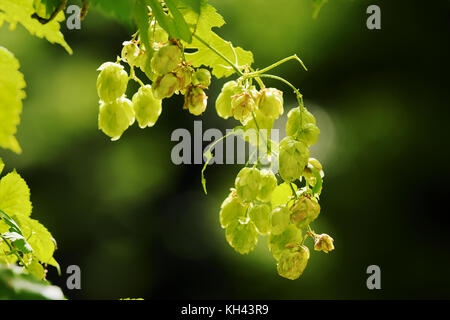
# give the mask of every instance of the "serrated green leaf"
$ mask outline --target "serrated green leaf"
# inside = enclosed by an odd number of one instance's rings
[[[33,3],[33,7],[36,13],[39,17],[49,19],[51,15],[56,9],[59,5],[62,0],[34,0]]]
[[[11,216],[30,216],[32,209],[30,198],[30,191],[26,183],[16,171],[10,173],[3,177],[0,181],[0,209],[6,213]]]
[[[3,234],[2,233],[1,237],[9,241],[10,241],[14,248],[25,254],[27,254],[33,252],[33,250],[29,243],[26,240],[23,235],[20,234],[16,232],[8,232]]]
[[[20,226],[24,236],[33,249],[33,255],[42,263],[48,263],[52,262],[53,254],[56,248],[55,240],[53,238],[50,232],[40,223],[36,220],[32,219],[28,217],[18,217],[18,222]]]
[[[23,90],[26,86],[23,75],[19,70],[19,63],[12,53],[5,48],[0,46],[0,129],[0,147],[12,150],[17,153],[21,153],[21,149],[15,137],[20,120],[20,115],[22,111],[22,101],[26,96]],[[0,13],[0,26],[1,24],[1,11]]]
[[[253,64],[253,54],[239,47],[234,48],[231,42],[225,41],[211,30],[215,27],[221,27],[225,22],[220,14],[217,13],[215,8],[210,5],[205,5],[201,10],[200,16],[187,7],[181,10],[187,23],[191,26],[196,35],[230,60],[240,66],[249,65]],[[207,66],[211,68],[213,75],[219,78],[229,76],[236,71],[230,66],[219,56],[215,53],[202,42],[194,37],[192,43],[185,44],[186,48],[191,49],[198,49],[193,53],[186,53],[186,59],[196,67]]]
[[[293,195],[292,189],[291,188],[288,183],[284,182],[276,187],[272,194],[271,202],[273,206],[284,205],[288,202],[288,201]],[[297,190],[297,187],[294,183],[293,186],[294,190]]]
[[[30,264],[27,265],[27,269],[29,273],[33,275],[36,279],[44,279],[45,275],[45,271],[44,267],[37,261],[38,260],[32,259]]]
[[[1,232],[5,232],[5,230],[9,230],[11,232],[15,232],[21,235],[23,235],[23,234],[20,228],[17,224],[11,217],[1,210],[0,211],[0,217],[3,222],[8,226],[6,229],[4,227],[0,229]]]
[[[200,14],[201,8],[202,6],[202,2],[206,2],[207,1],[197,0],[180,0],[181,3],[191,8],[195,13]]]
[[[21,268],[13,266],[9,267],[0,265],[0,300],[65,300],[64,296],[60,288],[53,286],[48,282],[43,280],[39,280],[30,275],[23,272]]]
[[[174,21],[169,15],[164,12],[162,5],[158,0],[146,0],[147,2],[150,6],[152,10],[152,14],[153,14],[160,25],[172,38],[179,38],[179,37]]]
[[[147,6],[145,0],[138,0],[134,8],[133,13],[134,19],[138,27],[140,36],[146,48],[151,48],[149,40],[148,31],[150,27],[149,18],[148,13],[149,15],[149,11]]]
[[[176,6],[177,1],[173,0],[165,0],[165,3],[173,17],[174,24],[180,39],[184,40],[188,43],[192,43],[192,35],[188,25],[185,20],[183,16]]]
[[[60,31],[60,22],[65,19],[63,11],[61,12],[50,22],[46,24],[42,24],[37,20],[31,17],[35,11],[33,5],[33,0],[2,0],[0,3],[0,28],[6,20],[9,24],[11,30],[14,30],[18,22],[21,24],[32,34],[40,38],[45,38],[51,43],[55,43],[59,44],[66,49],[67,52],[71,54],[72,50],[66,42],[63,35]]]

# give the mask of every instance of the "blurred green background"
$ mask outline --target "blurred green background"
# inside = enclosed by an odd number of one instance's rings
[[[174,166],[170,158],[172,130],[185,127],[192,132],[195,117],[182,110],[182,98],[176,97],[164,102],[163,113],[155,127],[142,130],[135,125],[117,142],[112,142],[97,129],[96,68],[106,61],[113,61],[120,52],[122,42],[129,39],[132,31],[104,13],[91,9],[80,30],[62,30],[75,53],[71,57],[61,48],[31,36],[20,27],[12,33],[5,25],[0,30],[0,44],[12,51],[20,61],[27,84],[27,93],[18,138],[24,151],[21,156],[2,150],[0,154],[10,170],[16,168],[31,186],[34,217],[45,223],[59,243],[56,256],[64,271],[70,264],[80,265],[82,272],[82,289],[69,291],[65,285],[66,274],[59,277],[53,269],[47,277],[73,299],[115,299],[123,297],[164,298],[309,299],[450,298],[450,281],[447,273],[450,263],[448,232],[450,221],[445,200],[448,193],[448,75],[449,1],[415,5],[408,1],[328,1],[316,20],[312,19],[312,1],[210,0],[228,22],[218,33],[235,44],[252,51],[259,69],[296,52],[310,69],[306,73],[293,61],[275,70],[302,90],[307,107],[316,115],[322,133],[312,153],[322,161],[326,174],[321,198],[322,214],[313,227],[316,231],[332,234],[337,250],[327,254],[312,251],[308,267],[300,280],[290,281],[277,276],[275,261],[267,250],[266,239],[262,236],[254,252],[242,257],[228,246],[218,220],[219,208],[241,166],[215,165],[207,169],[209,196],[203,194],[200,182],[201,165]],[[237,122],[217,118],[213,103],[226,79],[212,81],[208,109],[202,118],[204,130],[210,128],[231,129]],[[366,9],[369,4],[381,5],[383,30],[371,31],[366,28]],[[381,267],[382,290],[368,290],[366,268],[373,263]],[[295,98],[285,86],[267,81],[285,91],[286,109],[295,106]],[[276,123],[282,129],[286,120],[285,116]],[[133,84],[129,89],[131,94],[137,88]]]

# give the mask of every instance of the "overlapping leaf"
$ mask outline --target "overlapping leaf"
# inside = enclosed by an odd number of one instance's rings
[[[33,4],[33,0],[2,0],[0,3],[0,28],[4,22],[8,22],[12,31],[19,23],[33,35],[38,37],[47,39],[50,42],[59,44],[65,48],[67,52],[72,53],[71,49],[64,39],[63,35],[60,31],[60,22],[64,20],[64,13],[60,12],[52,21],[46,24],[42,24],[37,20],[31,17],[35,11]]]
[[[17,131],[17,127],[20,121],[20,115],[22,111],[22,101],[25,97],[25,93],[23,90],[26,85],[22,73],[19,72],[19,63],[12,53],[7,50],[6,48],[0,47],[0,130],[0,147],[12,150],[17,153],[21,153],[21,149],[15,137]]]
[[[217,13],[216,9],[210,5],[202,6],[200,16],[189,8],[185,7],[180,9],[183,14],[186,21],[191,27],[195,35],[199,37],[234,63],[240,66],[249,65],[253,64],[253,54],[239,47],[233,47],[231,43],[218,36],[212,29],[216,27],[220,27],[226,23],[221,15]],[[207,66],[211,68],[214,75],[218,78],[229,76],[236,71],[230,66],[226,62],[203,43],[194,37],[192,43],[187,43],[185,48],[192,49],[197,49],[196,53],[186,53],[186,59],[196,67]]]

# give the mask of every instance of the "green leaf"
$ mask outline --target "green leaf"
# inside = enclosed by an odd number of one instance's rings
[[[44,268],[37,260],[33,259],[30,264],[27,265],[27,270],[37,279],[44,279],[45,275],[45,270]]]
[[[133,22],[134,14],[134,10],[135,0],[91,0],[92,7],[99,9],[108,15],[118,20],[122,23],[131,28]]]
[[[53,256],[50,261],[46,264],[48,264],[55,267],[57,270],[59,276],[61,276],[61,269],[59,264],[55,259]]]
[[[9,227],[10,232],[15,232],[21,235],[23,235],[23,234],[20,228],[13,219],[6,214],[6,213],[1,210],[0,211],[0,217]]]
[[[30,198],[30,191],[26,183],[20,176],[17,172],[14,171],[3,177],[0,181],[0,209],[12,217],[14,215],[18,217],[23,216],[27,217],[30,216],[32,209]]]
[[[48,263],[53,262],[53,254],[56,248],[55,240],[53,238],[50,232],[41,224],[36,220],[32,219],[28,217],[18,217],[18,222],[20,226],[24,236],[33,249],[33,255],[42,263]]]
[[[146,0],[147,2],[150,6],[152,10],[152,14],[153,14],[160,25],[170,36],[171,37],[175,38],[179,38],[177,30],[175,24],[173,20],[169,15],[165,13],[161,3],[157,0]]]
[[[4,164],[3,160],[0,158],[0,174],[1,174],[3,170],[5,165]]]
[[[180,9],[184,16],[186,21],[192,28],[197,36],[234,63],[236,62],[238,66],[251,65],[253,62],[253,54],[249,51],[244,50],[239,47],[235,47],[229,42],[224,40],[211,30],[215,27],[220,27],[226,23],[211,5],[207,5],[201,8],[200,16],[194,12],[189,8]],[[236,71],[230,66],[219,56],[199,40],[194,37],[192,43],[185,44],[185,48],[198,50],[193,53],[186,53],[186,59],[196,67],[207,66],[211,68],[213,74],[218,78],[229,76]]]
[[[197,0],[180,0],[181,3],[191,8],[195,13],[200,14],[202,5],[202,2],[206,2],[207,1]]]
[[[21,153],[21,149],[15,137],[20,120],[20,115],[22,111],[22,101],[26,96],[23,90],[26,86],[23,75],[19,70],[19,63],[12,53],[5,48],[0,46],[0,131],[0,147],[12,150],[17,153]],[[0,26],[1,24],[1,11],[0,13]]]
[[[177,1],[173,0],[165,0],[165,2],[172,15],[174,19],[174,24],[180,39],[181,39],[189,43],[193,42],[192,41],[192,35],[190,31],[189,27],[180,11],[178,9],[176,5]]]
[[[25,254],[33,252],[33,250],[29,243],[26,240],[23,235],[20,234],[16,232],[8,232],[1,235],[2,237],[3,238],[11,242],[12,245],[18,250]]]
[[[0,300],[65,300],[63,293],[60,288],[53,286],[48,282],[43,280],[39,280],[35,278],[32,275],[24,273],[21,268],[13,266],[12,267],[8,267],[0,265]]]
[[[284,182],[276,187],[272,194],[271,202],[273,206],[284,205],[288,202],[288,201],[293,195],[292,190],[288,183]],[[294,190],[297,190],[297,186],[293,183]]]
[[[39,17],[48,19],[51,15],[56,9],[58,7],[62,0],[34,0],[33,3],[33,7],[36,13]]]
[[[33,0],[2,0],[0,3],[0,28],[4,21],[8,22],[11,30],[15,29],[17,24],[19,23],[32,34],[40,38],[45,38],[51,43],[55,43],[59,44],[66,49],[67,52],[71,54],[72,50],[65,41],[63,35],[60,31],[60,22],[65,19],[63,11],[61,12],[50,22],[46,24],[42,24],[37,20],[31,17],[35,11],[33,5]]]
[[[312,194],[314,195],[316,194],[320,195],[322,187],[323,181],[323,180],[320,173],[317,169],[313,168],[310,168],[313,174],[316,179],[316,183],[313,188],[312,190]]]
[[[144,44],[147,49],[151,48],[149,40],[149,37],[148,32],[150,27],[149,18],[149,11],[147,6],[145,2],[145,0],[138,0],[134,8],[133,14],[135,22],[138,27],[140,32],[139,33],[142,40]]]
[[[314,9],[313,14],[313,18],[316,19],[322,7],[328,0],[313,0],[313,7]]]

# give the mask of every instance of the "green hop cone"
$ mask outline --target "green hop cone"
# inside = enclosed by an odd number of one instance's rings
[[[310,155],[310,152],[306,145],[303,141],[299,141],[290,136],[287,136],[280,142],[279,147],[279,172],[284,181],[290,182],[294,181],[300,178],[307,163]]]
[[[283,106],[283,94],[281,91],[274,88],[265,88],[260,91],[258,99],[258,108],[264,116],[273,119],[277,119],[281,115],[282,115],[284,111]]]
[[[121,97],[125,92],[127,88],[128,80],[128,75],[123,66],[119,64],[110,62],[106,62],[99,67],[98,70],[100,73],[97,79],[97,88],[98,94],[101,100],[106,103],[111,102]]]
[[[312,222],[317,218],[320,213],[320,206],[316,198],[305,194],[298,198],[290,208],[291,215],[290,218],[291,222],[301,229],[305,228]]]
[[[309,158],[308,163],[304,170],[303,175],[310,186],[315,186],[316,182],[317,183],[316,178],[312,171],[312,168],[317,170],[323,179],[324,173],[322,167],[322,166],[318,160],[314,158]]]
[[[202,69],[197,69],[193,76],[193,80],[192,81],[194,85],[199,85],[205,87],[209,87],[209,86],[211,83],[211,74],[209,71],[209,70],[201,68]]]
[[[286,127],[286,131],[287,135],[292,136],[298,139],[302,140],[309,146],[314,145],[317,141],[321,130],[317,127],[315,118],[306,108],[302,108],[303,112],[301,113],[299,107],[291,110],[288,114],[288,119]]]
[[[236,178],[235,182],[235,186],[237,193],[239,199],[244,202],[249,202],[254,201],[257,197],[260,188],[260,184],[261,178],[260,173],[258,169],[245,167],[239,172]]]
[[[103,131],[107,135],[114,141],[118,140],[127,128],[134,123],[134,112],[132,102],[123,97],[112,102],[107,103],[101,102],[99,114],[98,123],[99,129]]]
[[[206,110],[207,106],[207,98],[208,98],[203,89],[199,87],[191,87],[188,91],[185,97],[184,109],[188,109],[191,114],[198,116],[200,115]]]
[[[271,233],[275,235],[278,235],[284,232],[290,223],[290,213],[289,209],[285,206],[278,206],[272,210],[270,221],[271,219]]]
[[[253,205],[249,210],[249,216],[251,220],[255,225],[259,234],[265,235],[269,234],[269,233],[271,229],[270,222],[270,218],[271,210],[269,205],[267,204],[262,204],[258,205]]]
[[[305,269],[307,265],[310,256],[308,247],[302,245],[297,249],[287,249],[283,251],[277,264],[277,270],[279,275],[285,278],[292,280],[298,279]]]
[[[334,240],[333,238],[326,234],[322,234],[320,235],[316,235],[315,238],[314,250],[318,251],[322,251],[326,253],[328,253],[330,251],[334,250],[334,243],[333,245]]]
[[[235,119],[240,121],[244,126],[252,117],[252,113],[256,108],[256,104],[254,100],[249,92],[246,92],[233,96],[231,100],[231,110],[232,114]]]
[[[232,116],[231,106],[232,96],[238,94],[240,90],[237,81],[230,81],[225,83],[216,101],[216,110],[218,115],[223,118],[227,119]]]
[[[179,84],[178,78],[172,73],[168,73],[163,76],[158,77],[158,78],[152,88],[153,88],[153,95],[156,99],[161,100],[165,98],[168,98],[172,96],[178,88]]]
[[[273,192],[277,186],[277,180],[275,176],[272,172],[272,171],[264,169],[260,171],[261,180],[260,184],[260,188],[257,196],[258,200],[265,202],[270,202],[272,195]]]
[[[235,221],[229,224],[226,230],[226,240],[235,250],[241,254],[246,254],[253,250],[257,242],[258,236],[255,226],[252,222],[248,219],[246,223],[239,221]]]
[[[287,246],[291,246],[293,244],[297,244],[301,243],[303,239],[301,230],[297,229],[294,224],[289,224],[289,225],[284,232],[278,235],[270,234],[268,238],[268,246],[270,251],[275,259],[279,260],[281,253],[285,250]]]
[[[237,198],[236,192],[233,188],[228,197],[224,201],[221,206],[220,216],[220,223],[223,228],[227,228],[230,223],[238,221],[245,217],[246,211],[246,206],[241,202]]]
[[[127,62],[130,66],[136,66],[140,67],[141,65],[144,61],[144,55],[141,51],[138,45],[135,41],[127,41],[123,43],[123,48],[121,53],[121,57],[123,61]]]
[[[151,66],[155,73],[162,75],[166,74],[172,71],[177,67],[181,60],[181,50],[177,45],[169,44],[160,48],[153,56],[151,60]]]
[[[149,39],[153,42],[160,43],[167,42],[169,37],[166,31],[162,28],[154,21],[153,21],[150,26],[150,27],[148,31],[148,35]]]
[[[274,119],[268,118],[263,115],[257,108],[254,113],[255,113],[255,118],[260,130],[258,139],[258,129],[254,119],[250,119],[244,126],[244,134],[243,138],[247,141],[253,145],[258,146],[265,145],[263,141],[269,141],[272,128],[274,123]],[[262,152],[266,150],[261,149]]]
[[[138,123],[140,128],[151,127],[155,124],[159,117],[161,113],[162,109],[162,101],[154,98],[152,90],[150,84],[140,88],[134,95],[132,99],[134,112]]]
[[[192,72],[191,68],[185,66],[180,68],[175,72],[175,74],[179,83],[178,82],[178,87],[177,89],[183,93],[186,91],[192,82]]]

